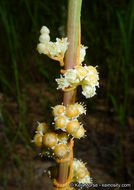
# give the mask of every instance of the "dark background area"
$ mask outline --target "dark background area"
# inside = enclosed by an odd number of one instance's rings
[[[38,121],[44,121],[52,124],[51,107],[62,102],[62,94],[56,90],[57,85],[54,79],[59,76],[60,67],[58,63],[48,58],[47,56],[38,54],[36,48],[38,41],[40,28],[45,24],[50,30],[51,41],[55,41],[55,37],[65,37],[66,32],[67,0],[10,0],[1,0],[0,3],[0,97],[0,190],[21,190],[48,189],[52,189],[52,184],[43,171],[48,167],[53,165],[54,161],[39,156],[39,150],[35,148],[31,142]],[[76,140],[75,147],[75,157],[83,160],[87,165],[94,183],[133,183],[134,179],[134,85],[133,77],[134,73],[133,51],[134,37],[133,39],[134,25],[134,0],[100,0],[83,0],[81,20],[82,30],[82,44],[88,47],[85,62],[85,64],[90,65],[97,66],[100,74],[100,86],[95,97],[86,100],[81,94],[81,89],[78,88],[77,102],[83,101],[87,106],[87,115],[81,118],[87,131],[87,137],[80,140]]]

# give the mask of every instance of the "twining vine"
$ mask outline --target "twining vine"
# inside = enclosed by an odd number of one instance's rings
[[[37,49],[40,54],[45,54],[50,58],[59,62],[61,67],[65,68],[60,70],[61,73],[59,78],[55,79],[58,85],[57,89],[59,89],[64,93],[63,103],[60,104],[53,107],[52,110],[54,129],[50,127],[44,122],[38,124],[34,137],[33,141],[37,147],[41,148],[42,154],[46,156],[54,158],[59,166],[59,171],[57,177],[54,176],[54,189],[67,189],[74,189],[70,187],[70,183],[75,182],[83,184],[92,183],[90,175],[85,165],[82,161],[73,158],[73,153],[74,139],[79,139],[85,137],[86,131],[82,123],[78,119],[79,115],[86,114],[86,106],[82,103],[75,102],[76,92],[77,87],[80,86],[82,87],[82,93],[85,98],[89,98],[93,97],[96,93],[96,87],[99,87],[99,77],[98,72],[95,67],[91,66],[87,66],[83,63],[85,58],[86,52],[87,47],[81,44],[80,14],[82,0],[69,0],[68,17],[68,26],[67,37],[63,38],[56,38],[56,42],[52,42],[50,39],[50,30],[45,26],[42,27],[40,31],[39,44],[37,45]]]

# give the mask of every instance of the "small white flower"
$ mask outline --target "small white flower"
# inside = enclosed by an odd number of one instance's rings
[[[79,83],[80,81],[77,75],[77,73],[75,69],[68,69],[66,73],[62,76],[63,75],[59,76],[62,78],[56,79],[56,80],[58,84],[58,88],[56,89],[60,89],[60,88],[64,89],[70,86],[71,87],[77,88],[76,87]]]
[[[60,61],[61,66],[62,64],[62,60],[67,49],[69,42],[68,44],[67,38],[61,38],[63,39],[56,38],[56,42],[54,42],[50,41],[50,37],[49,33],[50,33],[49,29],[45,26],[43,26],[40,31],[41,34],[39,38],[39,42],[40,42],[37,47],[37,49],[39,53],[43,53],[47,55],[51,58],[53,59],[58,58],[55,60]],[[46,46],[47,43],[47,48]]]
[[[75,69],[68,69],[66,73],[64,75],[67,80],[70,84],[70,86],[76,86],[80,81],[77,75],[77,73]]]
[[[76,68],[77,74],[80,80],[83,80],[84,76],[85,78],[87,74],[87,71],[85,67],[81,66],[76,66]]]
[[[50,40],[50,36],[48,34],[44,33],[40,35],[39,40],[41,43],[48,43]]]
[[[79,85],[82,85],[82,90],[83,88],[82,94],[87,98],[93,97],[96,93],[96,86],[100,87],[99,86],[99,77],[98,73],[94,67],[90,66],[90,68],[89,68],[85,66],[78,66],[74,69],[68,69],[64,75],[62,76],[61,74],[61,78],[56,80],[58,83],[58,89],[60,88],[64,89],[69,86],[75,88]],[[88,73],[88,69],[90,70]]]
[[[48,50],[51,56],[54,57],[58,57],[60,52],[62,51],[60,49],[55,42],[51,42],[51,40],[48,44]]]
[[[86,53],[86,49],[89,47],[81,45],[80,50],[80,62],[81,64],[84,60]]]
[[[42,26],[41,30],[40,31],[41,34],[45,33],[49,34],[50,32],[50,31],[46,26]]]
[[[99,79],[98,75],[93,74],[89,74],[84,78],[83,83],[83,84],[88,85],[92,87],[97,86],[99,86],[99,82],[98,81]]]
[[[37,46],[37,50],[40,54],[45,53],[43,54],[48,54],[48,48],[47,44],[39,43]]]
[[[61,38],[63,39],[56,38],[56,44],[57,46],[60,50],[62,54],[63,55],[64,55],[67,49],[69,43],[67,41],[67,37],[65,38]]]
[[[89,74],[93,74],[98,75],[98,73],[96,69],[96,67],[90,66],[85,66],[86,69]]]
[[[65,88],[69,87],[70,83],[66,80],[68,79],[62,77],[62,75],[60,76],[61,78],[56,79],[56,81],[58,84],[58,88],[56,89],[60,89],[60,88],[64,90]]]
[[[82,85],[82,91],[83,89],[82,94],[87,98],[93,97],[96,93],[96,88],[94,87],[92,87],[88,85]]]

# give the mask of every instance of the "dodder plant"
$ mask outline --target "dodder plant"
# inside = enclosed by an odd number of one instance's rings
[[[41,147],[45,156],[53,157],[59,165],[58,176],[54,180],[54,189],[74,189],[69,186],[71,182],[86,183],[91,183],[90,175],[88,171],[83,162],[73,158],[73,147],[75,138],[79,139],[85,136],[85,130],[82,124],[78,121],[78,117],[82,114],[86,114],[86,109],[83,103],[75,103],[76,92],[76,88],[80,85],[82,86],[82,93],[86,98],[90,98],[96,94],[96,87],[100,85],[98,82],[99,78],[98,73],[95,67],[83,65],[87,47],[84,47],[80,42],[81,31],[80,30],[80,16],[81,6],[82,0],[69,0],[68,15],[67,33],[67,37],[62,39],[56,38],[56,42],[50,41],[50,33],[49,29],[45,26],[42,27],[40,31],[39,43],[37,47],[38,52],[46,55],[52,59],[60,62],[60,66],[64,66],[64,69],[61,69],[61,73],[60,78],[56,79],[58,85],[57,89],[61,89],[63,93],[63,102],[61,105],[57,105],[52,108],[52,112],[54,119],[54,130],[50,129],[46,123],[41,123],[37,126],[36,133],[34,137],[34,142],[36,146]]]

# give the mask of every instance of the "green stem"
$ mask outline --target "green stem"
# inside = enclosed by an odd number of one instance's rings
[[[79,41],[79,34],[80,18],[81,10],[82,0],[68,0],[68,11],[67,28],[67,35],[69,43],[68,50],[66,54],[65,61],[65,70],[74,68],[77,62],[77,58]],[[61,183],[61,184],[66,182],[68,177],[68,173],[70,165],[71,164],[67,162],[65,163],[59,164],[59,175],[57,179],[58,182]],[[75,92],[73,89],[72,91],[66,92],[64,93],[63,100],[64,105],[72,104],[73,102],[74,97],[73,97]]]
[[[77,60],[78,48],[79,34],[80,18],[81,6],[82,0],[69,0],[68,8],[68,12],[67,29],[67,35],[69,43],[68,49],[65,60],[65,69],[69,69],[73,68],[76,64]]]

